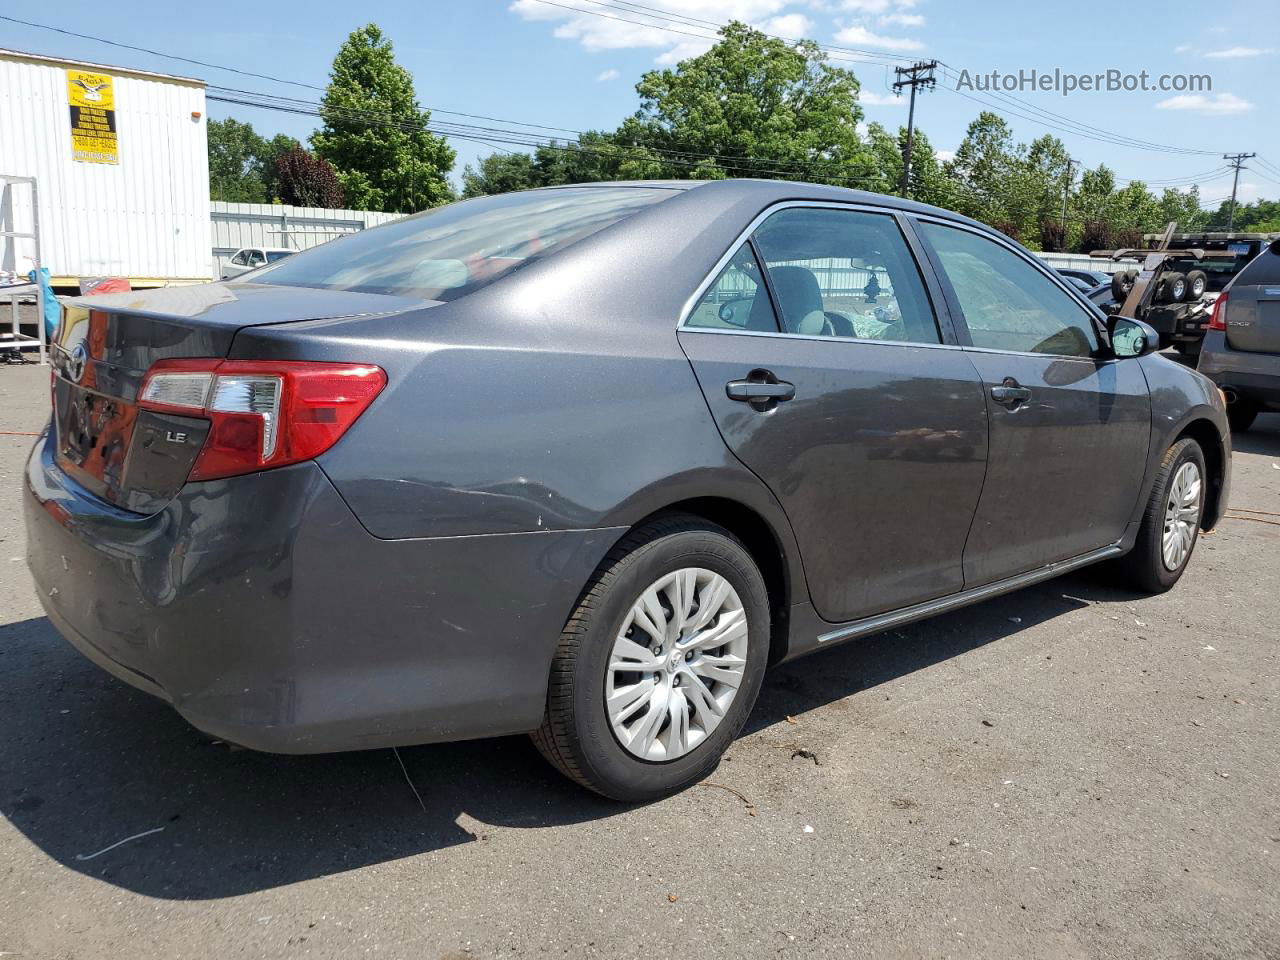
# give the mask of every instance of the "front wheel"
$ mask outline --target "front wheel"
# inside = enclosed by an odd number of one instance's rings
[[[653,522],[630,533],[610,552],[566,624],[552,665],[546,716],[533,741],[546,758],[571,780],[613,799],[636,803],[674,793],[706,777],[740,731],[759,693],[768,655],[770,624],[769,602],[763,578],[745,547],[727,530],[694,517],[677,516]]]
[[[1203,453],[1196,440],[1185,438],[1172,445],[1163,457],[1142,521],[1136,543],[1132,551],[1119,561],[1121,570],[1135,587],[1150,593],[1161,593],[1171,589],[1185,570],[1197,542],[1207,489],[1207,475]]]

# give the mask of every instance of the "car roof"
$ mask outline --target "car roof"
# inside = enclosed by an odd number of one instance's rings
[[[891,195],[836,186],[795,181],[743,178],[701,181],[691,180],[607,181],[538,188],[544,190],[615,187],[664,189],[702,194],[708,193],[721,194],[727,202],[755,198],[762,206],[789,200],[809,200],[873,205],[905,212],[934,216],[970,225],[988,232],[994,232],[988,225],[945,209]]]

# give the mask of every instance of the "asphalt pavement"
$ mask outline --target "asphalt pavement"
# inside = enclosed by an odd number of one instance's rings
[[[25,565],[19,491],[24,459],[47,414],[47,368],[0,366],[0,958],[306,957],[469,958],[524,957],[697,958],[903,956],[1193,958],[1280,957],[1280,575],[1280,416],[1269,415],[1236,441],[1231,507],[1238,509],[1200,544],[1180,585],[1162,597],[1140,597],[1110,585],[1105,571],[1088,571],[817,655],[773,671],[744,734],[709,781],[661,803],[625,807],[591,796],[556,775],[523,737],[399,750],[351,754],[287,758],[226,749],[190,727],[167,706],[104,675],[61,640],[43,616]]]

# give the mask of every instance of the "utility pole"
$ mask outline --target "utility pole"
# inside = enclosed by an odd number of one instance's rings
[[[938,65],[936,60],[925,62],[917,62],[908,67],[895,67],[895,73],[899,78],[893,85],[894,91],[899,94],[904,86],[909,86],[911,90],[903,175],[900,194],[905,198],[909,198],[910,186],[910,174],[913,144],[914,124],[914,112],[917,87],[924,86],[932,89],[936,84],[934,73]]]
[[[1243,164],[1244,160],[1255,157],[1257,153],[1238,153],[1234,154],[1224,154],[1223,158],[1229,162],[1234,168],[1233,185],[1230,203],[1227,230],[1232,232],[1234,221],[1234,216],[1239,175],[1240,170],[1244,169]]]
[[[1066,179],[1063,198],[1061,220],[1064,230],[1066,229],[1068,204],[1069,195],[1073,180],[1072,168],[1077,162],[1068,157]]]

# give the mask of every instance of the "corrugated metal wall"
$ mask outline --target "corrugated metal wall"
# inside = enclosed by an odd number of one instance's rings
[[[214,201],[210,205],[213,263],[213,278],[220,278],[223,267],[236,251],[245,246],[282,247],[303,250],[338,237],[399,218],[404,214],[354,210],[300,207],[288,205],[237,203]]]
[[[1056,269],[1064,268],[1092,270],[1113,273],[1122,268],[1126,268],[1138,265],[1138,261],[1134,259],[1127,259],[1116,261],[1105,258],[1098,258],[1083,254],[1055,253],[1040,253],[1035,254],[1048,265]]]
[[[0,173],[38,177],[42,250],[45,264],[54,276],[118,276],[178,279],[210,277],[212,268],[208,242],[209,191],[204,88],[200,83],[129,75],[105,66],[99,69],[115,78],[115,107],[119,152],[118,165],[73,161],[65,65],[0,52]],[[26,189],[13,192],[15,215],[20,223],[30,222]],[[18,256],[30,255],[20,247]]]

